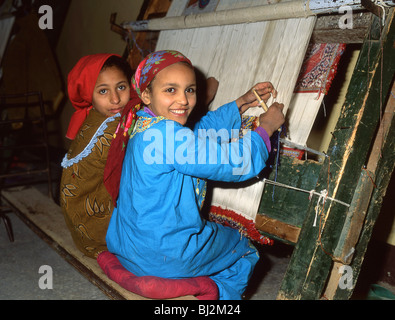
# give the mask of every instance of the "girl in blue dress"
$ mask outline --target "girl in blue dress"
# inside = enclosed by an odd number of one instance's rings
[[[196,82],[194,69],[190,61],[179,52],[166,50],[152,53],[141,62],[132,80],[135,93],[135,101],[140,103],[136,118],[130,117],[119,128],[117,137],[127,132],[131,133],[124,158],[116,207],[113,212],[106,238],[109,251],[115,254],[124,267],[138,276],[150,275],[166,278],[185,278],[208,276],[218,285],[219,299],[241,299],[255,265],[259,258],[257,251],[247,238],[241,236],[237,230],[203,219],[200,214],[205,195],[207,180],[224,181],[245,181],[258,175],[264,167],[270,150],[270,136],[284,123],[283,104],[274,103],[267,112],[260,116],[260,125],[256,130],[238,139],[241,122],[241,113],[247,109],[259,105],[251,90],[236,100],[206,114],[192,129],[185,126],[196,103]],[[264,101],[276,92],[270,82],[257,83],[254,88]]]

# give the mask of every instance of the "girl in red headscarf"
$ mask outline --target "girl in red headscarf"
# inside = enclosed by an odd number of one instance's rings
[[[67,226],[78,249],[86,255],[95,258],[99,252],[106,250],[105,236],[113,208],[113,203],[110,195],[104,186],[103,175],[111,142],[122,112],[130,101],[130,83],[132,72],[128,63],[118,55],[112,54],[96,54],[82,57],[68,75],[68,87],[69,99],[76,110],[71,119],[66,136],[73,141],[61,164],[63,168],[60,190],[60,202]]]
[[[240,299],[255,265],[259,258],[257,251],[247,238],[234,229],[203,219],[200,214],[206,193],[206,180],[228,181],[233,182],[247,180],[257,176],[265,166],[270,150],[269,136],[283,124],[282,104],[275,103],[260,118],[260,126],[254,131],[238,139],[241,126],[241,113],[247,109],[259,105],[252,90],[239,98],[205,115],[191,129],[185,125],[196,104],[196,81],[194,69],[190,61],[178,51],[165,50],[152,53],[140,63],[132,80],[134,102],[142,107],[133,127],[133,113],[129,113],[121,122],[111,149],[126,152],[120,176],[120,167],[107,162],[107,177],[114,182],[109,184],[115,188],[113,195],[117,202],[109,226],[106,239],[109,251],[115,254],[123,266],[137,276],[152,276],[168,278],[185,278],[208,276],[218,285],[220,299]],[[275,91],[271,83],[263,82],[253,86],[264,101]],[[122,142],[124,138],[128,139],[127,148]],[[243,152],[242,162],[238,155]]]

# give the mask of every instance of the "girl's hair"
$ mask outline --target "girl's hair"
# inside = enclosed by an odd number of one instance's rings
[[[131,68],[128,62],[124,59],[118,56],[113,55],[107,59],[102,68],[101,71],[105,70],[107,68],[111,67],[115,67],[122,71],[126,77],[129,83],[130,83],[133,73]]]

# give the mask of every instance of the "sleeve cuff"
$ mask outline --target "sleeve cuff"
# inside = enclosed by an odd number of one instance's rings
[[[269,153],[271,152],[271,144],[269,136],[265,129],[262,129],[264,128],[258,126],[254,131],[259,134],[262,139],[263,139]]]

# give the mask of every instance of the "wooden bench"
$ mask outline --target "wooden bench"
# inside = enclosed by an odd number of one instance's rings
[[[72,265],[91,282],[98,287],[108,296],[113,299],[122,300],[150,300],[126,290],[116,283],[108,278],[99,266],[96,260],[86,256],[76,248],[67,227],[60,207],[51,199],[33,187],[15,187],[15,188],[1,191],[1,196],[12,209],[20,219],[42,239],[48,243],[56,252]],[[180,300],[195,300],[195,296],[183,296],[175,299]]]

